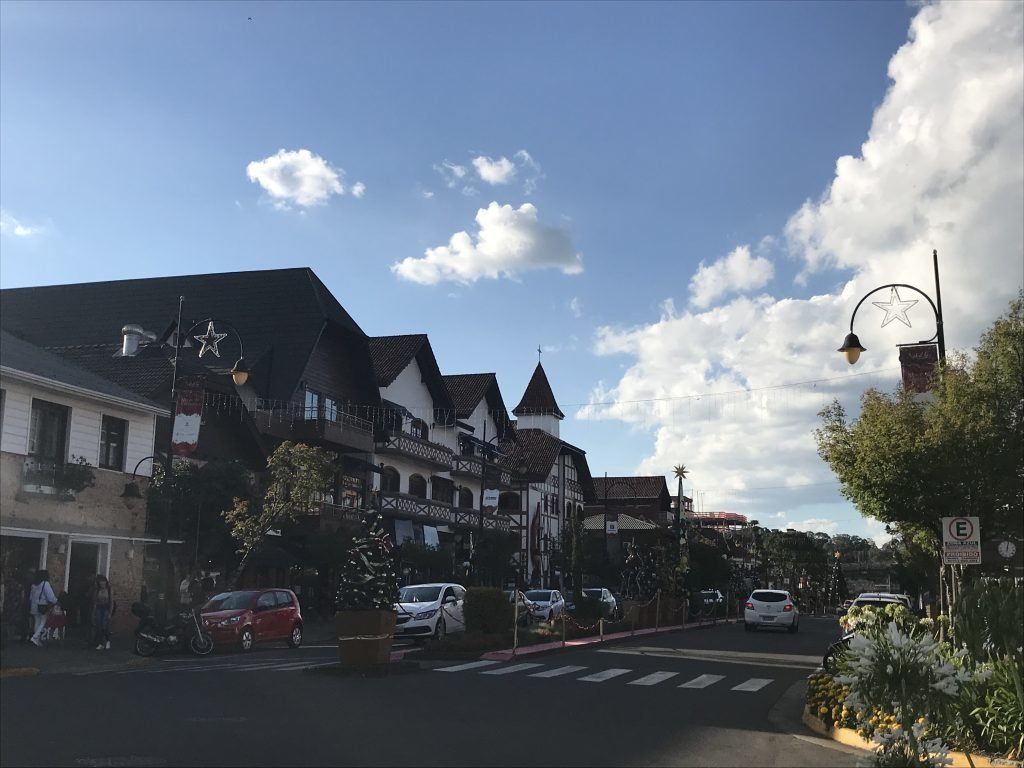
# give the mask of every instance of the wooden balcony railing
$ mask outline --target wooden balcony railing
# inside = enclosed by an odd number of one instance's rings
[[[454,507],[447,503],[416,497],[401,493],[380,493],[381,512],[386,516],[397,517],[419,521],[431,525],[451,525],[463,527],[479,527],[480,511],[474,509]],[[492,530],[509,531],[510,520],[503,515],[484,514],[484,528]]]
[[[445,446],[402,432],[396,434],[385,442],[377,443],[376,452],[383,455],[389,454],[407,457],[426,463],[443,470],[449,470],[452,465],[453,451]]]

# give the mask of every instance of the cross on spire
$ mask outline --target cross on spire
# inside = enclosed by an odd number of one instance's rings
[[[538,363],[540,363],[541,359],[542,348],[539,344],[537,348],[538,358]]]

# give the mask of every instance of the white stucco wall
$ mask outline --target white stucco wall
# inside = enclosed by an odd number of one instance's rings
[[[517,417],[517,422],[520,429],[538,429],[546,432],[560,439],[560,421],[555,415],[523,415]]]

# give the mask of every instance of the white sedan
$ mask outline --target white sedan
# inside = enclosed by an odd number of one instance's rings
[[[543,589],[539,590],[530,590],[525,593],[526,599],[533,604],[532,611],[534,619],[542,621],[550,621],[561,616],[565,609],[565,602],[561,594],[556,590]]]
[[[785,628],[791,633],[797,632],[799,627],[799,610],[789,592],[781,590],[754,590],[745,605],[744,624],[745,631],[749,631],[768,626]]]
[[[418,639],[431,638],[437,640],[443,639],[448,633],[464,631],[463,603],[466,590],[460,585],[452,583],[433,583],[428,584],[404,586],[400,589],[398,602],[396,606],[396,617],[395,637],[412,637]]]

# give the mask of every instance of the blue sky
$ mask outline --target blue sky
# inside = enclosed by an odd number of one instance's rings
[[[986,162],[1005,168],[977,197],[1011,191],[1001,230],[1010,245],[1019,230],[1008,210],[1020,195],[1019,155],[1009,142],[972,153],[975,140],[927,126],[969,99],[976,107],[975,132],[1012,114],[999,136],[1015,137],[1020,115],[1010,86],[994,82],[988,100],[953,87],[958,78],[1014,79],[1020,15],[1012,3],[978,3],[974,20],[950,7],[885,3],[429,4],[287,3],[3,3],[0,7],[0,194],[4,218],[0,280],[5,287],[157,275],[309,265],[369,334],[427,332],[445,372],[496,371],[509,407],[517,403],[543,345],[545,367],[561,403],[617,402],[582,413],[569,406],[562,436],[587,450],[594,473],[665,472],[685,461],[708,509],[732,508],[774,522],[875,534],[839,496],[806,441],[823,390],[853,401],[866,384],[893,385],[895,350],[871,359],[853,379],[834,357],[849,310],[875,277],[912,278],[929,289],[930,247],[955,248],[979,226],[969,209],[916,215],[921,189],[900,186],[902,178],[927,179],[926,139],[954,157],[943,172],[972,179]],[[966,279],[968,295],[949,300],[966,318],[951,342],[969,348],[1019,284],[1019,237],[992,265],[1011,281]],[[933,37],[961,47],[960,68],[919,77]],[[768,317],[783,337],[776,354],[755,365],[750,345]],[[856,208],[873,223],[901,212],[904,224],[874,231],[843,218]],[[894,80],[889,66],[914,20],[921,28]],[[315,172],[304,197],[291,186],[298,166]],[[751,419],[763,420],[764,443],[748,454]],[[736,354],[726,354],[707,328],[724,325]],[[987,290],[996,298],[977,319],[972,307]],[[668,409],[634,401],[674,396]],[[988,37],[1009,23],[1011,32],[996,46]],[[764,390],[819,378],[826,384]],[[861,148],[874,141],[882,161]],[[466,231],[465,249],[448,241]],[[806,330],[822,324],[821,344]]]

